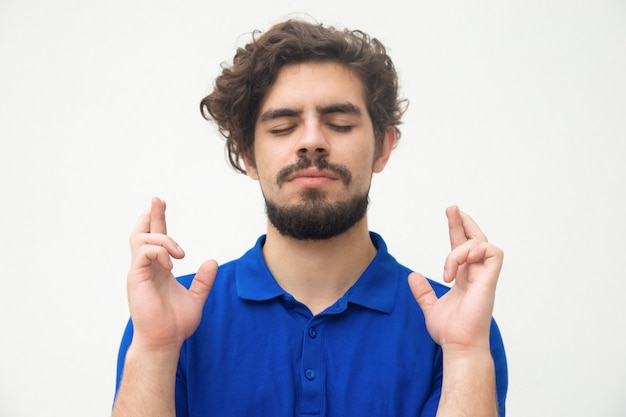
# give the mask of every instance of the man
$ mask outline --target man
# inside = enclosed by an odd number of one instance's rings
[[[149,210],[142,215],[131,237],[132,263],[127,281],[131,319],[120,352],[114,416],[452,416],[503,416],[507,384],[506,362],[500,334],[491,317],[503,252],[491,245],[473,220],[454,206],[447,210],[451,250],[444,267],[446,282],[456,281],[451,290],[399,265],[389,254],[381,237],[367,229],[368,193],[372,175],[383,170],[400,135],[399,126],[404,104],[398,99],[397,74],[381,43],[358,31],[341,31],[300,21],[289,21],[277,25],[236,52],[232,66],[224,67],[212,93],[200,104],[205,117],[214,120],[226,139],[232,166],[258,181],[266,202],[268,220],[267,233],[240,259],[218,267],[214,261],[206,261],[195,275],[174,279],[171,258],[182,259],[184,252],[166,232],[165,203],[156,197]]]

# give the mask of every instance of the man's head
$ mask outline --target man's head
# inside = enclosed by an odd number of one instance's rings
[[[287,65],[308,62],[333,62],[346,66],[358,76],[363,86],[367,109],[372,122],[377,147],[382,146],[386,130],[390,127],[394,129],[396,140],[400,137],[399,124],[404,108],[404,101],[398,98],[398,80],[394,66],[383,45],[377,40],[360,31],[338,30],[334,28],[302,21],[290,20],[274,26],[264,34],[254,33],[252,41],[243,47],[238,49],[231,66],[224,66],[222,73],[216,80],[213,92],[203,99],[200,106],[203,116],[216,122],[220,132],[226,139],[230,163],[237,171],[246,172],[240,161],[242,157],[254,163],[254,134],[259,112],[259,106],[283,67]]]

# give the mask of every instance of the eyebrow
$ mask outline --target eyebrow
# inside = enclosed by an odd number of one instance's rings
[[[277,109],[271,109],[265,112],[259,117],[259,121],[263,122],[284,117],[295,117],[302,113],[299,111],[287,108],[279,108]]]
[[[331,104],[327,106],[319,107],[317,108],[318,114],[323,115],[334,113],[339,113],[350,114],[358,116],[362,115],[362,110],[355,105],[349,102],[342,103],[337,103]]]
[[[357,106],[349,102],[343,103],[335,103],[324,106],[317,107],[317,111],[319,115],[325,115],[335,113],[339,113],[350,114],[358,116],[362,115],[362,110]],[[298,117],[303,112],[300,110],[296,110],[289,108],[277,108],[275,109],[270,109],[263,113],[259,118],[260,123],[284,117]]]

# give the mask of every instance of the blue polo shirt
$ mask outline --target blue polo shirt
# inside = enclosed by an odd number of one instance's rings
[[[420,417],[435,416],[441,391],[442,369],[442,351],[426,331],[423,315],[409,288],[407,278],[410,270],[398,263],[387,251],[386,245],[379,235],[370,233],[378,254],[357,282],[334,304],[316,316],[279,286],[267,267],[262,254],[264,236],[241,258],[221,266],[206,303],[199,328],[182,346],[176,380],[176,417],[324,416],[331,417],[361,416]],[[491,336],[492,355],[494,359],[500,415],[504,417],[504,406],[508,380],[505,353],[498,328],[493,321]],[[132,339],[132,324],[128,325],[119,354],[117,383],[119,387],[126,351]],[[431,281],[438,296],[443,295],[449,288]],[[193,278],[193,274],[178,279],[188,288]]]

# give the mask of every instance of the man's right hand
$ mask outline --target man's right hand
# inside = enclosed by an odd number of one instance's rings
[[[167,234],[165,216],[165,202],[153,197],[150,210],[142,214],[130,238],[132,259],[127,281],[129,304],[134,330],[133,338],[126,354],[123,374],[113,411],[113,417],[151,417],[162,416],[175,417],[175,377],[181,345],[198,327],[205,302],[213,284],[217,270],[217,263],[212,260],[206,261],[199,269],[188,291],[172,274],[172,258],[180,259],[184,257],[184,252]]]
[[[180,259],[185,256],[184,252],[173,239],[167,235],[165,215],[166,203],[155,196],[151,203],[151,209],[142,214],[130,238],[132,259],[127,281],[127,287],[130,311],[134,329],[133,347],[145,351],[178,351],[185,339],[193,334],[200,322],[203,307],[214,281],[218,264],[213,260],[206,261],[201,266],[188,290],[177,282],[171,271],[173,266],[171,258]]]

